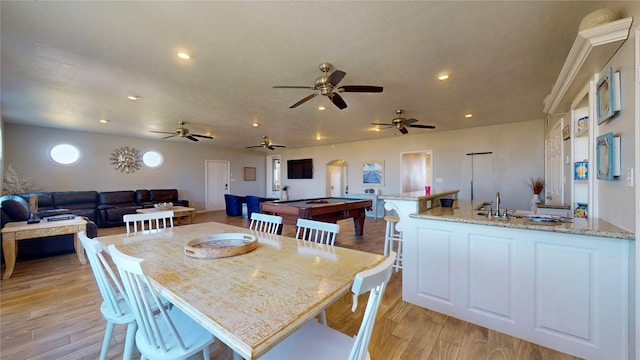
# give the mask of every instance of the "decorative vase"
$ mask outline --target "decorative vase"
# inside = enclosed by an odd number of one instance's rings
[[[282,190],[281,199],[285,201],[289,199],[288,195],[288,191],[286,190]]]
[[[542,202],[539,197],[539,194],[536,194],[534,193],[531,201],[530,210],[534,212],[535,212],[537,208],[537,204]]]

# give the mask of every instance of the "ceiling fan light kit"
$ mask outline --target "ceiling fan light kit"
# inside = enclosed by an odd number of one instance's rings
[[[329,76],[328,72],[334,67],[329,63],[320,63],[319,68],[324,74],[316,78],[313,87],[305,86],[275,86],[272,88],[284,88],[307,89],[317,91],[307,96],[290,106],[290,108],[295,108],[319,95],[327,96],[335,106],[342,110],[348,106],[339,93],[350,92],[379,93],[383,91],[383,87],[379,86],[359,85],[346,85],[338,87],[338,83],[345,77],[346,72],[339,70],[335,70]]]

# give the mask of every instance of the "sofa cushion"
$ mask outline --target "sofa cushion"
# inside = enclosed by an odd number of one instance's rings
[[[133,206],[137,205],[134,190],[124,191],[100,192],[98,195],[98,205],[104,205],[126,206],[128,205]]]
[[[139,205],[143,205],[151,202],[150,191],[145,189],[143,190],[137,190],[135,191],[136,201]]]
[[[155,203],[162,202],[169,202],[178,200],[178,191],[175,189],[151,189],[150,192],[150,196],[151,202]]]
[[[56,208],[52,194],[48,192],[34,192],[30,193],[23,193],[18,195],[29,203],[31,196],[35,195],[38,199],[38,211],[43,210],[50,210]]]
[[[52,193],[53,198],[54,202],[56,208],[77,209],[95,209],[97,202],[97,191],[72,191],[68,192],[56,192]]]
[[[30,216],[29,203],[25,199],[20,196],[14,195],[7,195],[0,198],[0,206],[2,209],[2,227],[6,222],[15,221],[24,221],[28,220]]]

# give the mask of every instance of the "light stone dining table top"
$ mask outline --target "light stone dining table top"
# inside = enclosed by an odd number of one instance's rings
[[[256,359],[350,290],[355,274],[378,264],[385,256],[355,250],[312,243],[283,236],[261,233],[239,227],[218,223],[202,223],[134,234],[124,234],[105,236],[97,238],[105,247],[112,244],[126,254],[144,259],[143,268],[160,293],[245,359]],[[191,258],[184,254],[184,244],[191,240],[218,233],[248,233],[258,236],[257,250],[241,255],[227,258],[207,259]]]

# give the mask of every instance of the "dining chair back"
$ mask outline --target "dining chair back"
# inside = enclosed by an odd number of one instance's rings
[[[135,338],[138,349],[141,353],[143,359],[185,359],[201,351],[205,359],[209,359],[209,346],[214,340],[214,336],[176,307],[171,305],[168,309],[161,305],[161,301],[159,296],[151,285],[143,270],[143,259],[130,256],[121,252],[112,244],[107,248],[117,267],[124,286],[125,292],[138,326]]]
[[[322,325],[315,321],[309,321],[294,333],[278,344],[263,356],[260,360],[291,359],[305,359],[309,360],[334,359],[363,360],[369,358],[368,349],[377,313],[387,284],[391,276],[396,256],[396,252],[391,252],[387,258],[374,267],[356,274],[351,290],[353,294],[353,304],[352,311],[356,310],[358,297],[368,292],[369,296],[360,327],[355,337],[351,337],[327,326]]]
[[[124,293],[123,286],[104,256],[103,247],[99,241],[87,237],[84,231],[78,233],[78,237],[87,254],[88,259],[101,295],[103,299],[100,309],[102,316],[107,322],[100,357],[101,360],[106,359],[107,352],[115,324],[128,324],[123,354],[123,358],[127,359],[131,358],[134,344],[134,338],[136,330],[136,324],[135,319],[129,307],[122,294]]]
[[[253,212],[251,215],[251,221],[249,229],[252,230],[274,234],[277,233],[283,220],[281,216],[272,215]]]
[[[131,232],[131,228],[133,228],[133,232],[144,231],[158,229],[163,229],[168,227],[173,228],[173,218],[174,214],[173,211],[160,211],[156,212],[131,214],[125,214],[122,219],[125,223],[127,235]]]
[[[299,218],[297,221],[296,239],[301,239],[314,242],[333,246],[338,232],[339,232],[339,225],[331,223]]]

